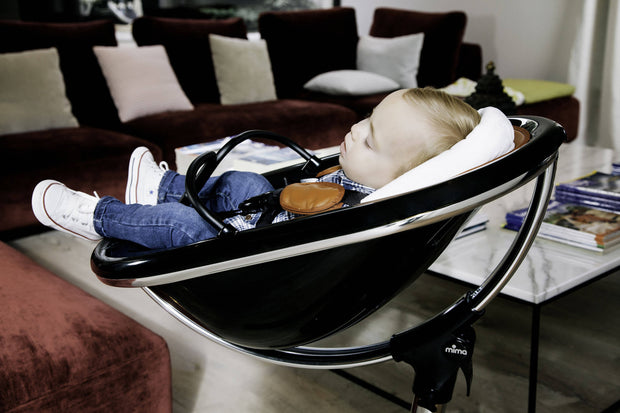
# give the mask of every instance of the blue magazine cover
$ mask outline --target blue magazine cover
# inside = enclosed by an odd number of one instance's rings
[[[573,203],[578,205],[582,205],[616,213],[620,213],[620,200],[617,201],[609,198],[591,196],[589,195],[584,195],[572,192],[560,191],[556,191],[555,196],[555,200],[565,203]]]
[[[620,214],[605,211],[580,205],[570,204],[552,200],[549,205],[538,235],[545,238],[576,246],[601,252],[609,248],[620,244]],[[527,212],[527,207],[506,213],[506,229],[517,230],[519,229]]]
[[[562,183],[556,186],[556,193],[567,192],[574,193],[586,196],[588,195],[598,197],[606,198],[618,201],[620,201],[620,175],[612,175],[596,171],[591,174],[570,182]]]

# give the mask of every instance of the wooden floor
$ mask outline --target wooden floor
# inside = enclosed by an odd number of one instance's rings
[[[536,412],[604,412],[620,400],[620,280],[620,271],[541,307],[541,324],[537,408]],[[530,336],[532,307],[499,296],[488,306],[485,316],[475,324],[477,337],[474,355],[474,377],[471,396],[467,397],[464,377],[460,372],[452,401],[447,408],[448,412],[527,412]],[[349,337],[330,341],[334,345],[358,342],[361,336],[371,337],[406,324],[411,325],[434,314],[448,303],[453,301],[468,289],[463,286],[426,274],[387,307],[375,316],[374,325],[357,326],[349,333]],[[402,363],[388,362],[378,365],[352,369],[347,372],[389,392],[399,399],[410,400],[413,375],[411,368]],[[616,405],[610,411],[620,411],[620,406]]]
[[[299,369],[273,365],[233,351],[211,342],[185,327],[168,315],[139,289],[121,289],[103,286],[89,270],[89,257],[92,246],[55,231],[15,241],[12,245],[64,278],[119,309],[164,337],[172,353],[174,413],[202,412],[303,413],[406,412],[412,396],[413,370],[405,364],[391,362],[345,370],[354,380],[331,371]],[[617,272],[543,306],[541,316],[540,354],[537,411],[542,413],[603,412],[619,411],[620,387],[620,272]],[[465,397],[465,381],[460,373],[448,412],[476,413],[499,412],[527,412],[529,350],[532,307],[499,297],[490,304],[484,317],[475,324],[477,339],[474,354],[474,377],[471,397]],[[464,286],[429,275],[425,275],[392,302],[362,323],[321,343],[327,345],[354,345],[386,340],[394,333],[421,322],[453,302],[468,289]]]

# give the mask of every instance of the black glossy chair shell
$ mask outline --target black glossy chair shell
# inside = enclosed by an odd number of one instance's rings
[[[92,268],[104,283],[119,286],[145,287],[154,298],[198,329],[204,329],[207,336],[214,336],[226,343],[260,352],[293,347],[311,343],[342,330],[368,316],[417,279],[444,250],[473,211],[482,205],[516,189],[540,175],[556,161],[558,148],[566,138],[563,129],[554,122],[538,117],[511,118],[514,124],[527,130],[531,135],[530,141],[510,154],[449,181],[408,193],[339,210],[202,241],[188,246],[161,251],[151,251],[124,241],[106,239],[97,246],[92,257]],[[276,184],[283,182],[285,177],[298,176],[301,164],[265,175]],[[338,163],[336,156],[321,160],[321,168]]]

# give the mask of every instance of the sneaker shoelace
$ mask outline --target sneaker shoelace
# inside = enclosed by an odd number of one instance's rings
[[[77,205],[77,214],[73,214],[73,210],[69,211],[62,215],[63,219],[69,219],[73,222],[78,223],[83,226],[93,227],[92,220],[82,220],[78,219],[92,213],[91,208],[88,201],[83,198]],[[94,196],[99,201],[100,197],[96,191],[93,190]]]

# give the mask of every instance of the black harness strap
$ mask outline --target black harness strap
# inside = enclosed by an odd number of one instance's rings
[[[345,190],[345,194],[342,200],[343,203],[349,206],[351,206],[359,204],[363,198],[365,198],[368,194],[359,191],[349,190]]]
[[[280,201],[280,194],[283,189],[272,191],[250,198],[239,205],[237,210],[227,211],[219,214],[224,218],[229,218],[236,215],[247,215],[261,212],[261,216],[258,221],[256,226],[261,227],[270,224],[277,215],[283,211]],[[341,201],[345,205],[351,206],[359,204],[367,194],[358,191],[350,190],[346,190]]]

